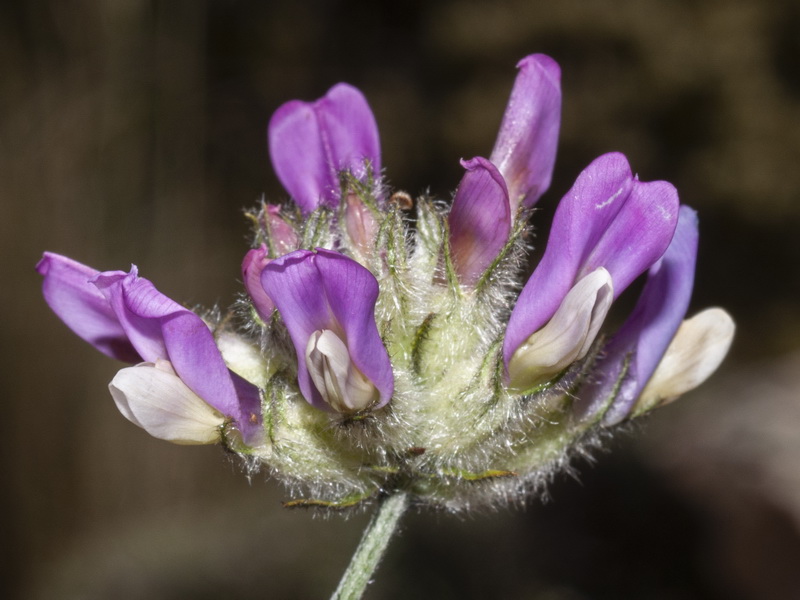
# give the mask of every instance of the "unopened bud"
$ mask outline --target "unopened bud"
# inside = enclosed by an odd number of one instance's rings
[[[375,238],[378,231],[378,226],[376,221],[370,210],[358,196],[352,192],[347,194],[345,209],[345,219],[347,234],[361,253],[369,253],[374,245]]]

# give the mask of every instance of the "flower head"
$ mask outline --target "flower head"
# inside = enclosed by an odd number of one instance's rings
[[[538,487],[579,447],[587,448],[604,437],[596,433],[644,413],[697,386],[715,370],[727,352],[735,327],[726,312],[713,308],[684,321],[692,289],[698,236],[696,214],[680,204],[675,187],[664,181],[640,182],[623,154],[608,153],[590,162],[558,205],[542,259],[524,284],[521,280],[530,210],[551,184],[560,120],[560,69],[552,58],[534,54],[522,60],[492,154],[461,162],[465,172],[450,206],[424,196],[417,199],[414,227],[409,227],[403,206],[390,200],[382,180],[377,125],[363,94],[345,83],[334,86],[317,102],[291,101],[278,108],[269,125],[269,150],[275,170],[293,201],[281,208],[266,204],[253,216],[256,246],[245,255],[241,272],[246,293],[232,310],[234,319],[205,319],[171,301],[133,271],[100,273],[58,255],[46,254],[39,267],[48,304],[77,334],[111,357],[145,364],[121,370],[111,383],[112,396],[123,415],[155,436],[181,443],[221,440],[253,461],[263,463],[298,496],[291,504],[346,507],[397,489],[452,510],[514,499]],[[645,272],[648,278],[635,309],[617,332],[603,333],[606,317],[620,294]]]

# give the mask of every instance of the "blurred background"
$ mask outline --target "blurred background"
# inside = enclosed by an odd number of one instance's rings
[[[71,334],[45,306],[34,266],[44,249],[62,253],[101,270],[126,268],[132,262],[167,295],[191,305],[227,305],[239,290],[239,265],[249,239],[242,208],[286,198],[269,165],[264,135],[270,113],[288,98],[315,99],[340,80],[364,90],[380,124],[387,179],[398,189],[447,197],[461,176],[458,158],[489,154],[521,56],[545,51],[562,64],[564,100],[562,134],[554,181],[536,220],[545,230],[557,202],[590,159],[610,150],[624,151],[643,180],[668,179],[701,215],[701,250],[692,312],[709,305],[725,305],[740,327],[730,358],[711,382],[610,444],[612,451],[576,464],[580,476],[556,478],[546,502],[459,519],[446,514],[410,513],[370,589],[369,598],[700,599],[800,599],[800,107],[800,6],[790,0],[558,0],[433,1],[305,0],[274,2],[227,0],[4,0],[0,7],[0,287],[3,416],[0,420],[0,589],[4,598],[47,599],[319,598],[332,592],[368,518],[323,518],[281,508],[282,491],[263,474],[249,480],[219,448],[174,446],[154,440],[119,416],[105,386],[119,367]]]

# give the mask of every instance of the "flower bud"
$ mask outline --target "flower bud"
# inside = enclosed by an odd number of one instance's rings
[[[519,70],[490,160],[496,165],[507,182],[512,214],[515,215],[520,204],[526,207],[533,206],[539,198],[549,187],[555,162],[561,112],[560,68],[552,58],[541,54],[533,54],[521,60],[517,65]]]
[[[266,231],[270,252],[270,256],[275,257],[285,254],[296,249],[299,243],[299,239],[296,230],[280,216],[280,206],[268,204],[264,207],[263,215],[264,225]]]
[[[378,225],[370,210],[360,198],[354,192],[348,192],[346,197],[344,211],[345,228],[349,237],[357,249],[361,254],[368,255],[374,246],[375,241],[378,231]]]
[[[259,317],[265,322],[268,322],[272,313],[275,309],[275,304],[264,290],[261,281],[261,275],[265,266],[272,260],[268,256],[268,251],[266,245],[262,244],[259,248],[252,249],[246,253],[242,263],[242,277],[245,288]]]
[[[492,163],[482,157],[476,157],[468,161],[460,161],[466,171],[456,192],[448,219],[450,235],[450,248],[453,261],[459,280],[463,285],[474,286],[500,253],[509,238],[512,219],[507,188],[502,176]]]

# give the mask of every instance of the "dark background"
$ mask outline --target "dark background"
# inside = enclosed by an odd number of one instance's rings
[[[105,388],[118,366],[69,333],[44,304],[33,267],[44,249],[60,252],[102,270],[138,266],[165,294],[189,304],[227,305],[239,289],[239,263],[248,246],[242,208],[286,197],[269,167],[264,134],[270,113],[288,98],[315,99],[340,80],[363,89],[380,124],[387,177],[398,189],[447,197],[461,175],[458,158],[489,154],[520,58],[532,52],[548,52],[562,65],[564,100],[562,134],[554,181],[535,222],[545,229],[555,205],[582,167],[602,152],[623,150],[643,179],[668,179],[701,215],[701,249],[693,311],[714,303],[728,308],[740,327],[729,361],[708,385],[655,415],[632,435],[620,436],[595,463],[577,462],[579,477],[558,477],[547,502],[459,519],[446,514],[409,514],[368,595],[372,598],[499,598],[792,599],[800,597],[800,242],[800,9],[791,1],[739,0],[698,2],[683,0],[432,2],[170,0],[7,0],[0,4],[0,133],[1,373],[0,583],[13,597],[43,599],[317,598],[331,593],[368,517],[326,519],[281,508],[282,491],[262,474],[249,481],[219,448],[185,448],[154,440],[119,416]]]

